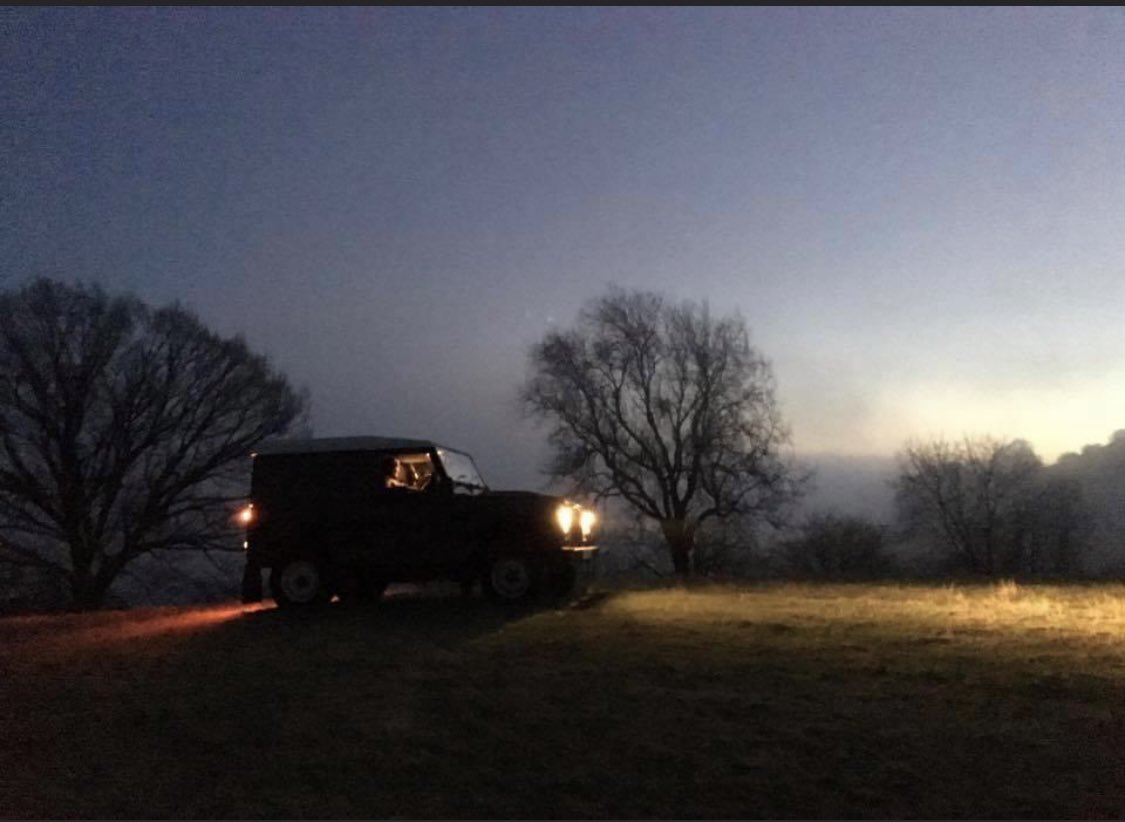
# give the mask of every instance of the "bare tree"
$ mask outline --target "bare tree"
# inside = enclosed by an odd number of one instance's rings
[[[954,565],[962,570],[992,576],[1003,573],[1074,570],[1077,499],[1075,488],[1048,481],[1042,462],[1025,440],[1002,441],[987,437],[965,438],[957,444],[941,440],[908,444],[899,456],[900,473],[896,483],[896,503],[901,521],[911,530],[927,533],[945,549]]]
[[[659,523],[677,575],[690,575],[696,531],[705,521],[743,515],[777,522],[799,494],[804,478],[779,452],[789,438],[775,401],[773,374],[769,363],[751,346],[744,322],[736,315],[715,319],[706,306],[688,302],[673,305],[655,293],[614,290],[584,306],[574,329],[549,333],[530,353],[531,372],[520,393],[528,413],[549,423],[554,456],[547,472],[573,484],[573,490],[604,497],[620,497],[640,513]]]
[[[301,414],[306,402],[262,356],[252,353],[241,338],[223,338],[206,329],[192,313],[177,305],[153,309],[131,296],[107,296],[101,289],[39,279],[18,290],[0,293],[0,524],[6,555],[26,564],[53,569],[68,579],[75,609],[96,608],[120,571],[132,560],[151,551],[228,547],[231,543],[230,503],[244,493],[249,452],[264,438],[283,433]]]

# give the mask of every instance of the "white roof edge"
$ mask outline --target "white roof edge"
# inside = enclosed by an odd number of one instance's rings
[[[414,439],[368,436],[357,436],[353,437],[337,437],[302,439],[283,439],[264,442],[254,449],[254,455],[262,455],[351,451],[378,451],[404,449],[427,449],[439,447],[431,441]]]

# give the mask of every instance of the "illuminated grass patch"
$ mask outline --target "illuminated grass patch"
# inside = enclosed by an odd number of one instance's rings
[[[723,818],[1119,817],[1125,807],[1125,781],[1119,750],[1125,727],[1125,586],[1026,587],[1008,584],[965,587],[784,585],[621,592],[584,609],[567,609],[505,619],[481,602],[400,599],[363,612],[334,608],[307,620],[268,610],[156,611],[0,621],[0,698],[8,711],[0,747],[0,816],[103,817]]]

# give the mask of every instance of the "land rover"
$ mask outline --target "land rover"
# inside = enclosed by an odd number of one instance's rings
[[[452,579],[468,588],[479,581],[485,594],[502,603],[522,604],[544,595],[567,595],[579,577],[588,575],[597,549],[593,539],[597,516],[591,509],[559,497],[520,491],[489,490],[469,454],[428,441],[367,436],[278,441],[261,447],[253,456],[250,499],[237,515],[245,527],[246,570],[242,592],[244,601],[261,600],[263,572],[268,571],[269,591],[279,606],[289,608],[321,604],[335,597],[351,601],[377,599],[389,583]]]

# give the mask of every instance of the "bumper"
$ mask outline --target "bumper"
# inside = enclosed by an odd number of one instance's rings
[[[596,559],[598,552],[598,545],[568,545],[563,547],[564,554],[569,560],[574,572],[575,585],[577,590],[584,591],[589,587],[595,578],[597,569]]]

